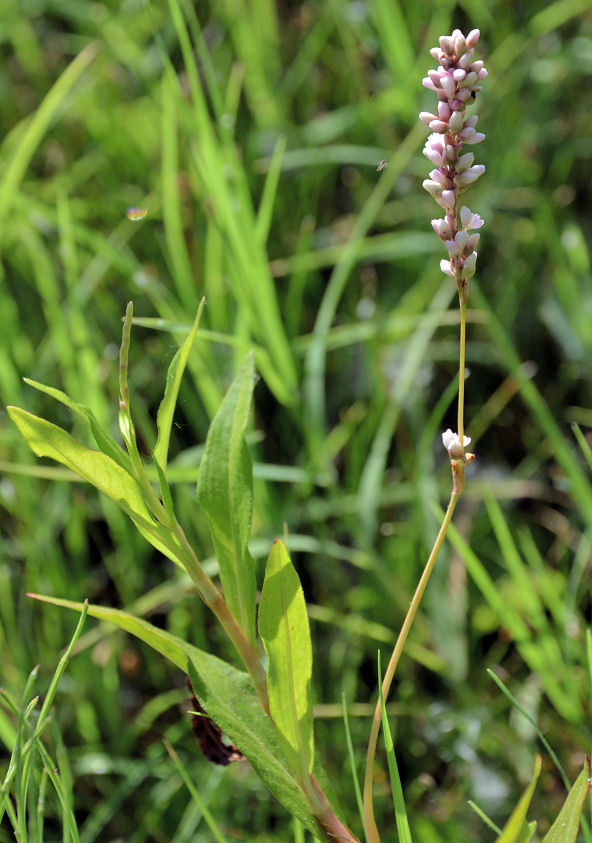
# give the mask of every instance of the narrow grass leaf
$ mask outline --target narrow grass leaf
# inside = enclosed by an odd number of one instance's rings
[[[268,689],[271,715],[279,732],[285,753],[304,782],[312,770],[314,755],[312,696],[312,649],[306,605],[300,582],[283,542],[277,538],[272,547],[268,558],[259,611],[259,633],[263,641],[268,659]]]
[[[175,355],[168,369],[164,396],[158,410],[157,418],[158,438],[153,454],[154,459],[165,474],[166,472],[171,429],[181,381],[199,324],[206,300],[202,298],[192,327],[182,346]]]
[[[244,436],[249,417],[255,378],[253,353],[249,353],[233,382],[210,426],[200,467],[197,489],[198,501],[207,518],[220,568],[220,573],[226,599],[231,610],[248,639],[254,644],[255,631],[256,582],[254,564],[247,547],[250,531],[253,502],[253,485],[251,460]]]
[[[345,693],[342,696],[342,706],[344,726],[346,742],[351,769],[354,789],[359,816],[363,827],[364,825],[364,815],[362,793],[357,773],[356,760],[350,728],[346,702],[345,697]]]
[[[517,709],[532,725],[538,737],[555,764],[557,769],[560,774],[566,789],[570,790],[570,783],[558,757],[545,737],[537,723],[528,712],[491,669],[485,669],[488,674]]]
[[[590,790],[590,777],[591,773],[590,758],[586,756],[583,769],[570,790],[562,808],[557,818],[544,838],[543,843],[575,843],[577,837],[583,810],[585,806]]]
[[[214,818],[193,782],[190,776],[173,747],[169,742],[165,740],[165,746],[172,760],[174,765],[179,773],[214,837],[217,843],[226,843],[226,839],[221,832]]]
[[[412,839],[407,816],[403,792],[395,754],[393,741],[384,701],[382,687],[381,656],[378,650],[378,682],[384,741],[388,764],[399,843],[412,843]]]
[[[523,835],[528,832],[528,827],[526,823],[526,816],[541,769],[541,757],[536,755],[533,775],[530,782],[511,815],[502,832],[497,839],[496,843],[522,843],[530,838]]]
[[[492,829],[498,836],[503,832],[485,813],[476,803],[469,799],[467,804],[472,808],[472,809],[488,827]]]

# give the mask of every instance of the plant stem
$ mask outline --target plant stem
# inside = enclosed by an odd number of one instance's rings
[[[252,680],[266,714],[270,715],[266,672],[261,664],[258,653],[249,641],[230,610],[220,590],[209,576],[204,571],[180,524],[176,521],[173,529],[185,552],[185,569],[195,584],[200,595],[204,602],[216,617],[239,653]]]
[[[420,603],[442,545],[456,505],[464,485],[464,464],[454,462],[452,466],[453,470],[453,489],[447,510],[433,547],[415,592],[392,654],[382,684],[382,691],[385,704],[397,666]],[[376,705],[368,746],[364,785],[364,817],[367,843],[380,843],[380,837],[375,820],[372,799],[373,769],[378,735],[381,722],[381,714],[380,699]]]
[[[459,361],[459,378],[458,401],[458,411],[457,432],[461,444],[463,444],[464,430],[464,395],[465,373],[465,358],[466,336],[466,302],[464,294],[464,289],[459,290],[460,318],[460,338]]]

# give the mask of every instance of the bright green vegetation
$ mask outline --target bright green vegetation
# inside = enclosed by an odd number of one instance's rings
[[[478,457],[401,663],[387,707],[411,832],[416,843],[493,839],[495,835],[466,803],[472,799],[502,830],[530,784],[537,751],[544,759],[527,815],[545,833],[565,799],[564,780],[539,736],[542,732],[572,784],[590,747],[590,561],[592,549],[592,457],[586,438],[592,423],[592,283],[587,245],[590,226],[592,0],[546,3],[418,2],[328,0],[296,6],[264,0],[175,1],[3,0],[0,11],[2,48],[0,178],[1,317],[0,390],[2,401],[44,416],[92,446],[88,422],[22,381],[23,376],[65,391],[118,440],[118,351],[125,305],[133,298],[135,318],[129,361],[131,408],[141,454],[153,450],[167,368],[190,330],[202,295],[207,301],[179,393],[167,470],[179,520],[210,574],[217,575],[214,545],[194,490],[208,426],[250,347],[258,374],[254,417],[246,432],[255,478],[249,548],[261,590],[265,563],[275,536],[284,536],[308,603],[314,656],[315,755],[328,772],[351,826],[360,833],[342,715],[343,694],[360,775],[376,696],[376,650],[385,665],[450,492],[450,470],[439,432],[454,423],[458,320],[454,284],[438,271],[443,252],[428,223],[436,208],[420,184],[427,170],[417,113],[432,102],[420,83],[439,33],[478,26],[489,75],[479,102],[486,173],[471,193],[470,207],[486,219],[468,317],[466,428]],[[306,838],[245,765],[215,768],[202,757],[191,732],[184,678],[169,662],[113,626],[87,619],[53,700],[54,721],[46,735],[47,764],[30,793],[45,792],[44,825],[31,826],[30,840],[62,840],[62,824],[83,841],[300,841]],[[27,599],[26,591],[127,609],[201,649],[233,660],[233,650],[207,610],[192,597],[190,580],[143,539],[115,504],[50,461],[36,460],[4,412],[0,418],[0,683],[11,697],[0,709],[0,736],[6,760],[38,716],[28,701],[45,693],[76,624],[75,614]],[[387,840],[396,829],[385,754],[375,789],[377,818]],[[533,720],[526,719],[486,671],[493,670]],[[129,205],[149,209],[143,221],[126,220]],[[178,769],[187,773],[198,794],[193,800]],[[15,839],[5,817],[0,842]],[[163,737],[174,747],[182,768],[171,761]]]

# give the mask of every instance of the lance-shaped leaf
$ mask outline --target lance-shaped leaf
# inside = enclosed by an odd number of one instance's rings
[[[581,817],[590,789],[590,779],[591,771],[590,758],[586,755],[584,767],[570,790],[562,808],[555,821],[544,838],[543,843],[575,843],[580,825]]]
[[[61,390],[51,387],[28,378],[24,378],[25,383],[46,394],[68,407],[71,411],[84,418],[89,422],[94,439],[100,450],[112,458],[128,472],[133,475],[133,469],[128,455],[123,449],[99,424],[91,409],[85,405],[74,401],[65,393]]]
[[[154,459],[164,473],[166,472],[170,435],[174,413],[181,381],[199,324],[205,302],[202,298],[192,327],[182,346],[175,355],[168,369],[164,396],[158,410],[157,418],[158,438],[153,454]]]
[[[312,676],[312,650],[307,612],[303,593],[298,576],[282,541],[278,539],[274,542],[268,558],[259,612],[259,633],[263,641],[268,658],[268,689],[271,714],[282,741],[284,751],[303,782],[313,768],[314,748],[311,680]]]
[[[181,548],[177,540],[170,531],[154,521],[145,503],[138,483],[119,463],[104,453],[87,447],[61,428],[45,420],[16,407],[7,407],[8,414],[36,456],[51,458],[67,467],[116,502],[131,518],[142,535],[155,547],[179,566],[184,567]]]
[[[247,758],[258,775],[277,799],[315,835],[319,835],[319,825],[300,785],[285,756],[270,718],[265,714],[248,675],[217,658],[152,625],[148,622],[123,611],[90,605],[87,614],[103,621],[111,622],[142,640],[189,675],[195,694],[206,712]],[[39,595],[31,594],[34,598],[81,612],[82,603]],[[333,799],[330,786],[323,770],[317,766],[314,772],[326,795]]]
[[[207,518],[220,568],[220,574],[226,601],[251,644],[255,641],[256,582],[254,564],[247,547],[251,524],[253,500],[251,460],[244,436],[249,416],[255,377],[253,355],[251,351],[235,378],[210,426],[200,467],[197,489],[198,500]]]

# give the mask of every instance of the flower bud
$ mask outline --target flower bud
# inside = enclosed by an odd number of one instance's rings
[[[478,121],[478,115],[471,115],[464,120],[464,127],[467,128],[476,128]]]
[[[465,70],[461,68],[457,68],[453,73],[453,79],[458,83],[462,81],[466,76],[466,70]]]
[[[446,220],[442,219],[435,219],[430,222],[436,234],[442,239],[451,239],[451,229],[449,225]]]
[[[456,85],[454,81],[450,75],[446,75],[441,78],[441,84],[442,88],[448,97],[452,98],[455,93]]]
[[[429,77],[424,77],[422,80],[422,84],[427,88],[432,91],[436,91],[436,87]]]
[[[485,171],[485,165],[473,165],[467,170],[458,174],[455,178],[455,183],[460,186],[464,187],[476,181]]]
[[[456,165],[456,171],[460,173],[468,169],[473,164],[474,160],[474,153],[466,153],[458,158]]]
[[[429,126],[430,122],[431,122],[437,119],[437,116],[428,112],[419,112],[419,119],[425,124]]]
[[[450,261],[443,259],[440,262],[440,267],[442,272],[447,275],[453,278],[455,277],[450,265]]]
[[[475,250],[478,244],[481,235],[477,232],[472,234],[467,237],[466,243],[464,251],[469,254]]]
[[[441,36],[439,39],[439,44],[442,52],[448,55],[452,55],[454,48],[454,44],[452,38],[449,36]]]
[[[446,240],[444,244],[449,254],[451,259],[458,257],[462,251],[454,240]]]
[[[487,77],[488,73],[486,69],[484,68],[483,68],[478,72],[477,77],[478,75],[478,80],[481,81]]]
[[[456,94],[457,98],[462,102],[460,103],[466,103],[469,99],[471,95],[471,89],[468,87],[463,87],[458,90]]]
[[[454,111],[450,116],[448,123],[451,131],[457,133],[462,130],[463,126],[463,114],[459,111]]]
[[[446,102],[442,101],[438,103],[438,115],[440,120],[444,121],[448,121],[451,113],[450,108]]]
[[[428,72],[428,76],[436,88],[441,88],[441,74],[437,71],[431,68]]]
[[[463,34],[459,32],[454,41],[454,51],[456,55],[460,57],[465,52],[467,47],[466,40]]]
[[[435,47],[431,49],[430,48],[430,53],[435,60],[439,62],[440,62],[441,58],[441,54],[442,52],[439,47]]]
[[[472,145],[483,141],[486,137],[484,133],[476,132],[475,133],[473,129],[474,134],[472,134],[470,138],[465,139],[465,143]]]
[[[437,200],[441,198],[442,194],[442,186],[438,183],[428,179],[427,179],[422,182],[423,188],[432,196]]]
[[[448,163],[452,163],[456,162],[457,156],[457,152],[454,146],[448,143],[445,148],[444,153],[445,158]]]
[[[442,166],[444,164],[444,160],[441,154],[435,149],[427,145],[426,146],[423,151],[423,153],[428,159],[431,163],[438,167]]]
[[[478,74],[472,71],[468,73],[460,84],[461,88],[469,88],[473,86],[478,80]]]
[[[459,58],[458,64],[461,69],[467,70],[471,66],[472,60],[472,53],[466,53]]]
[[[467,231],[460,231],[456,233],[454,240],[458,247],[459,253],[464,251],[467,242],[468,236]]]
[[[469,32],[466,38],[467,48],[471,49],[475,47],[479,39],[480,35],[480,29],[474,29]]]
[[[448,123],[437,119],[433,119],[429,124],[429,128],[434,132],[441,134],[443,134],[447,132],[449,128]]]
[[[465,258],[462,272],[463,278],[469,279],[474,275],[476,267],[477,256],[478,256],[477,252],[472,252],[469,256]]]
[[[441,199],[443,204],[445,208],[451,209],[454,207],[456,199],[455,200],[455,195],[453,190],[444,190],[442,192]]]
[[[444,188],[450,188],[451,184],[450,180],[446,174],[438,169],[433,169],[429,174],[430,178],[435,182],[439,184]]]
[[[476,73],[480,73],[478,72],[484,67],[484,63],[482,60],[478,60],[473,62],[470,66],[470,70]]]

